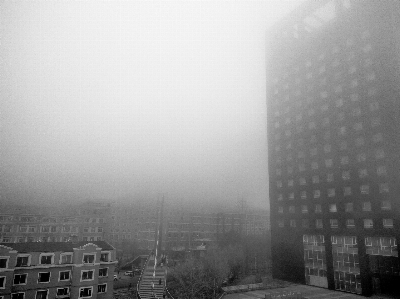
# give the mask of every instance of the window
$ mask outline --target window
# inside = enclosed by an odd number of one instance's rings
[[[301,172],[305,171],[305,165],[302,163],[298,165],[299,171]]]
[[[359,131],[362,130],[363,127],[361,122],[357,122],[359,123],[355,123],[353,127],[355,131]]]
[[[381,159],[385,157],[385,153],[383,149],[377,149],[375,153],[375,158],[377,159]]]
[[[57,296],[64,296],[69,295],[69,289],[68,287],[64,287],[62,288],[57,288]]]
[[[45,283],[50,282],[50,272],[39,272],[38,275],[38,282],[41,283]]]
[[[294,193],[293,192],[289,194],[289,200],[294,200]]]
[[[307,205],[302,205],[301,208],[302,213],[308,213],[308,209]]]
[[[393,228],[393,219],[383,219],[383,227],[386,228]]]
[[[16,274],[15,273],[14,278],[13,284],[16,285],[25,285],[27,280],[27,274]]]
[[[369,194],[369,185],[362,185],[360,188],[361,194]]]
[[[302,227],[305,228],[309,228],[309,220],[307,219],[302,219]]]
[[[363,146],[365,145],[365,141],[363,137],[358,137],[357,139],[356,137],[355,143],[357,147]]]
[[[23,292],[20,292],[16,293],[12,293],[11,295],[11,299],[24,299],[25,297],[25,293]]]
[[[6,279],[6,277],[4,276],[0,276],[0,289],[5,289]]]
[[[329,188],[328,191],[328,197],[334,197],[335,195],[335,188]]]
[[[284,206],[279,206],[278,209],[278,213],[283,213],[284,212],[283,207]]]
[[[336,219],[330,219],[330,224],[331,228],[338,228],[338,220]]]
[[[383,141],[383,137],[382,133],[376,133],[378,134],[374,134],[372,137],[372,141],[375,143],[381,142]]]
[[[314,162],[311,163],[311,169],[314,170],[318,169],[318,163],[314,161]]]
[[[333,182],[334,180],[333,173],[328,173],[327,176],[327,182]]]
[[[352,194],[352,190],[351,187],[344,187],[343,191],[344,189],[344,196],[350,196]]]
[[[99,284],[98,287],[98,293],[106,293],[107,289],[107,284]]]
[[[18,257],[17,255],[17,260],[16,267],[25,267],[30,266],[30,255],[19,255]]]
[[[320,198],[320,190],[314,190],[314,198]]]
[[[329,207],[329,212],[333,213],[337,212],[337,208],[336,204],[330,204]]]
[[[345,180],[349,180],[350,178],[350,171],[343,171],[342,174],[342,179]]]
[[[8,268],[8,263],[9,257],[0,257],[0,269],[4,269]]]
[[[319,177],[320,176],[316,175],[312,177],[312,181],[314,184],[319,183]]]
[[[391,202],[388,200],[383,200],[381,203],[381,210],[391,210]]]
[[[296,220],[292,219],[290,221],[290,227],[296,227]]]
[[[83,263],[86,264],[90,263],[91,264],[95,262],[95,254],[83,254]]]
[[[373,111],[377,111],[379,108],[379,103],[377,102],[372,102],[369,104],[369,108],[371,112]]]
[[[289,213],[295,213],[295,206],[289,206]]]
[[[373,220],[371,219],[364,219],[364,228],[373,228]]]
[[[323,223],[322,219],[316,219],[316,223],[315,221],[316,225],[316,228],[322,229],[323,227]]]
[[[353,203],[345,203],[345,212],[353,212]]]
[[[100,268],[99,271],[99,277],[104,277],[108,276],[108,268]]]
[[[62,281],[66,281],[70,280],[70,271],[60,271],[59,274],[59,280]]]
[[[363,202],[362,207],[362,211],[367,212],[372,210],[371,206],[371,202]]]
[[[349,228],[354,228],[355,226],[355,220],[353,219],[347,219],[346,222],[346,227]]]
[[[315,205],[315,213],[322,213],[322,208],[320,204],[316,204],[318,205]]]
[[[87,298],[92,297],[92,295],[93,287],[83,287],[79,289],[79,298]]]
[[[277,181],[277,187],[280,188],[282,187],[282,181]]]
[[[328,117],[324,117],[326,118],[323,118],[322,123],[323,126],[328,126],[330,123],[330,119]]]
[[[364,178],[368,176],[368,174],[367,169],[359,169],[359,176],[360,178]]]
[[[60,264],[71,264],[72,262],[72,254],[61,254],[60,257]]]
[[[328,168],[332,167],[333,163],[333,160],[331,159],[326,159],[325,162],[325,166]]]
[[[347,165],[349,162],[349,157],[348,156],[345,156],[341,157],[341,164],[343,165]]]
[[[381,123],[381,121],[379,117],[374,117],[371,121],[371,125],[372,127],[376,127],[380,125]]]
[[[81,280],[93,280],[94,278],[94,270],[82,270],[81,273]]]
[[[326,144],[325,146],[324,144],[324,152],[326,153],[330,153],[331,151],[331,145],[330,144]]]
[[[387,171],[385,166],[378,166],[377,168],[377,172],[378,176],[383,176],[387,175]]]
[[[317,148],[314,148],[310,149],[310,155],[313,156],[317,155]]]
[[[365,162],[366,160],[366,155],[365,153],[361,153],[357,155],[357,162],[362,163],[360,162]]]
[[[35,299],[47,299],[48,294],[48,290],[39,290],[36,292],[36,296]]]
[[[54,264],[54,254],[40,254],[40,264]]]
[[[300,196],[301,194],[301,199],[306,199],[307,198],[307,194],[306,191],[301,191]]]
[[[284,226],[284,220],[278,220],[278,227],[283,228]]]
[[[279,194],[277,198],[277,201],[283,201],[283,195],[281,194]]]
[[[388,193],[389,191],[389,187],[388,183],[383,183],[379,184],[379,192],[382,193]]]

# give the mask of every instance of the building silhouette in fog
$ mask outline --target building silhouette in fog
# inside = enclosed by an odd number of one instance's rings
[[[374,293],[400,294],[400,279],[398,254],[400,233],[400,164],[399,160],[400,146],[400,1],[378,1],[323,0],[306,2],[268,33],[267,60],[269,180],[270,188],[273,276],[280,279],[369,296]]]

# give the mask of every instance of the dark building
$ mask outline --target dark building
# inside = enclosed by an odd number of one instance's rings
[[[400,232],[400,137],[400,2],[388,0],[374,1],[320,0],[307,2],[278,24],[269,33],[267,51],[268,130],[273,274],[275,278],[337,290],[365,295],[384,293],[400,296],[400,280],[398,255]]]

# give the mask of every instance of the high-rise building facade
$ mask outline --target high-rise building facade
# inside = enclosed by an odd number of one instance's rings
[[[389,0],[374,1],[321,0],[308,1],[272,29],[268,37],[267,62],[269,174],[273,272],[273,277],[336,290],[366,295],[381,293],[399,295],[400,272],[398,255],[400,232],[400,137],[400,2]]]

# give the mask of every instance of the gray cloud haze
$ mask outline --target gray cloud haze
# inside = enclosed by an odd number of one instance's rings
[[[114,199],[126,196],[152,196],[165,192],[171,199],[218,201],[224,202],[235,201],[240,197],[259,206],[268,206],[266,134],[265,75],[265,32],[268,27],[297,5],[299,1],[82,1],[4,1],[1,13],[1,49],[2,55],[1,96],[1,201],[22,200],[55,202],[95,198]]]

